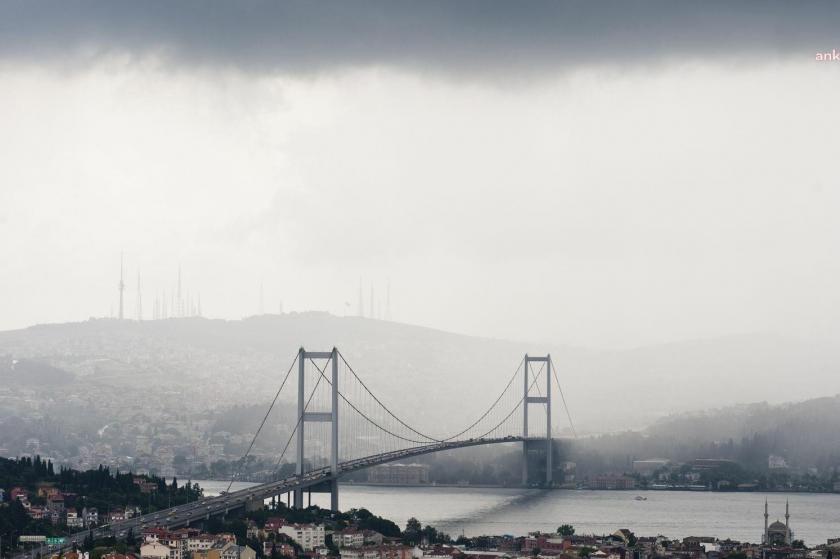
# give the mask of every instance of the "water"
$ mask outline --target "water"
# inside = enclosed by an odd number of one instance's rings
[[[413,516],[454,536],[461,535],[503,534],[522,535],[534,530],[553,531],[561,524],[572,523],[578,533],[610,533],[619,528],[629,528],[638,535],[663,535],[674,538],[701,536],[729,537],[742,541],[759,542],[763,531],[764,497],[769,501],[770,522],[784,519],[785,499],[790,500],[791,526],[795,538],[802,539],[810,546],[825,542],[828,537],[840,537],[840,495],[829,494],[735,493],[661,491],[597,491],[428,487],[378,487],[341,485],[340,504],[342,509],[363,507],[404,527],[408,518]],[[227,487],[227,482],[198,481],[207,494],[216,494]],[[312,504],[329,506],[328,494],[312,494]],[[236,483],[232,489],[243,488],[253,484]],[[636,494],[647,497],[646,501],[635,501]]]

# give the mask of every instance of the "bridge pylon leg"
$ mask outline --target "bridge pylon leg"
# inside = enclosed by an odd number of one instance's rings
[[[297,457],[296,464],[296,474],[301,477],[304,472],[304,447],[305,405],[305,376],[306,368],[305,364],[306,358],[306,353],[303,347],[300,347],[298,357],[298,405],[297,444],[296,453]],[[295,509],[303,509],[303,489],[295,489],[293,499]]]
[[[526,354],[524,358],[524,376],[523,413],[523,461],[522,482],[526,487],[529,481],[528,470],[529,465],[528,454],[529,420],[528,412],[529,404],[544,404],[546,413],[546,433],[545,437],[546,445],[546,465],[545,486],[553,485],[552,441],[551,436],[551,360],[550,355],[543,356],[530,356]],[[546,373],[546,396],[530,396],[530,371],[532,362],[543,362]]]
[[[339,383],[338,351],[335,347],[329,352],[308,352],[301,346],[298,356],[299,367],[298,390],[298,410],[297,453],[296,474],[301,477],[304,473],[304,427],[307,422],[329,422],[331,427],[330,464],[331,478],[329,482],[331,497],[331,507],[332,511],[338,511],[339,437],[338,421],[339,397],[338,387]],[[322,359],[331,362],[331,379],[327,382],[331,383],[331,402],[329,411],[307,411],[305,401],[305,376],[306,368],[305,361],[315,359]],[[300,509],[304,508],[304,489],[295,489],[294,494],[294,507]]]
[[[546,409],[546,486],[551,487],[553,484],[553,456],[551,422],[551,376],[552,374],[550,353],[546,361],[546,396],[547,400]]]
[[[523,429],[523,438],[522,483],[523,487],[528,485],[528,446],[527,442],[528,434],[528,404],[529,382],[529,366],[530,362],[527,353],[524,359],[524,397],[523,414],[524,418]]]
[[[330,463],[332,478],[330,485],[331,501],[331,510],[335,512],[339,512],[338,494],[339,490],[338,485],[338,473],[339,451],[338,444],[339,440],[338,417],[338,407],[339,409],[338,394],[339,377],[338,366],[338,350],[334,347],[331,353],[332,372],[331,377],[331,442]]]

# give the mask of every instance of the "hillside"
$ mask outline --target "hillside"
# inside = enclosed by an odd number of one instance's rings
[[[184,394],[221,407],[237,404],[268,402],[300,345],[314,350],[337,346],[380,398],[396,406],[407,420],[445,431],[468,422],[498,395],[524,353],[553,353],[578,430],[593,432],[643,427],[673,413],[719,407],[749,401],[781,402],[840,392],[840,352],[832,348],[818,347],[796,340],[764,335],[742,336],[648,347],[626,351],[596,351],[559,345],[529,344],[466,336],[404,324],[352,317],[337,317],[320,313],[257,316],[237,322],[196,318],[141,322],[106,320],[40,326],[0,333],[0,356],[38,363],[76,377],[71,386],[97,385],[119,390],[154,390]],[[4,383],[23,382],[0,368]]]
[[[840,395],[806,400],[801,402],[772,405],[766,403],[732,406],[701,412],[678,414],[659,421],[645,430],[624,432],[598,436],[576,441],[572,458],[578,463],[578,473],[589,474],[605,471],[623,472],[632,470],[632,460],[669,459],[673,465],[691,463],[697,458],[730,460],[737,464],[743,483],[758,480],[769,488],[793,480],[804,490],[830,490],[840,464],[840,435],[837,428],[840,423]],[[770,460],[772,455],[775,468],[771,469]]]
[[[649,435],[664,441],[680,441],[684,444],[719,443],[722,453],[731,452],[733,457],[748,463],[763,464],[768,454],[774,454],[782,457],[793,466],[822,468],[840,463],[840,431],[837,427],[840,423],[840,395],[806,400],[802,402],[773,405],[762,403],[728,407],[701,413],[683,414],[661,420],[646,430]]]

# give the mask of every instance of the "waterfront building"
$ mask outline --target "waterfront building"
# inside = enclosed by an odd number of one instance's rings
[[[535,550],[542,552],[547,552],[558,553],[566,551],[571,547],[571,543],[564,538],[555,534],[544,534],[538,532],[530,534],[523,540],[522,550],[529,554]]]
[[[645,477],[650,477],[659,469],[666,467],[670,464],[670,460],[664,459],[647,459],[643,460],[634,460],[632,466],[633,472],[638,473]]]
[[[636,488],[636,481],[634,478],[627,476],[601,475],[593,478],[588,486],[592,489],[607,490],[624,490]]]
[[[768,468],[772,470],[777,469],[787,469],[788,465],[786,459],[781,456],[771,454],[768,457]]]
[[[395,485],[415,485],[424,484],[429,482],[429,466],[422,464],[384,464],[368,469],[368,483]]]

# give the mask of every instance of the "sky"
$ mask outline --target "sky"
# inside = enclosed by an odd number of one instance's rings
[[[817,61],[817,53],[839,49],[840,6],[827,2],[387,2],[110,2],[9,0],[0,8],[0,330],[116,313],[121,252],[125,256],[126,316],[136,317],[137,273],[141,276],[144,317],[151,317],[155,298],[172,293],[181,268],[183,289],[201,301],[205,316],[234,319],[261,312],[322,310],[356,315],[361,281],[367,312],[371,287],[382,317],[388,285],[394,320],[484,336],[614,349],[747,332],[770,332],[831,341],[840,330],[838,152],[840,61]]]

